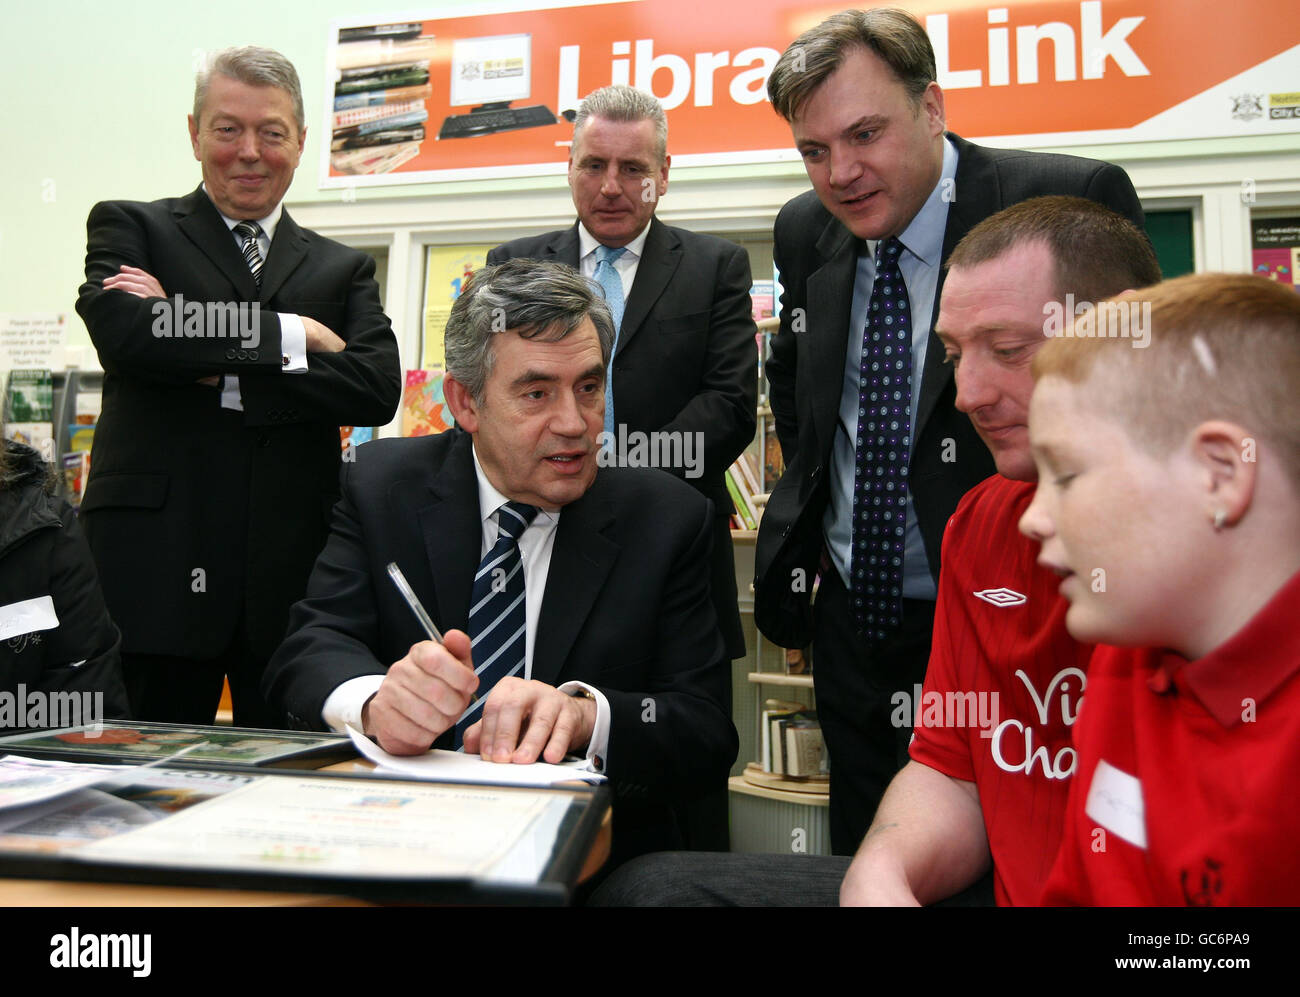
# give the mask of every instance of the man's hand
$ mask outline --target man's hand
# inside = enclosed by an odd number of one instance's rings
[[[308,353],[331,353],[340,352],[345,349],[346,343],[329,328],[316,320],[304,315],[300,317],[304,327],[306,336],[306,343],[305,348]]]
[[[472,663],[469,637],[460,630],[446,632],[444,646],[432,641],[422,641],[412,646],[407,656],[392,665],[378,691],[362,710],[363,732],[376,738],[381,748],[394,755],[411,755],[426,752],[437,737],[452,726],[469,705],[479,681]]]
[[[467,753],[479,753],[486,760],[502,763],[531,763],[541,758],[552,764],[559,763],[568,752],[585,750],[594,730],[597,712],[596,703],[591,699],[567,695],[544,683],[509,677],[497,682],[484,705],[482,719],[464,732],[464,748]]]
[[[142,298],[159,297],[167,297],[165,292],[156,278],[140,268],[123,265],[117,274],[107,277],[103,282],[104,289],[118,289]]]

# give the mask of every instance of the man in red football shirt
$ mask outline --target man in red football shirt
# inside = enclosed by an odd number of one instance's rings
[[[1032,495],[1036,471],[1029,450],[1026,416],[1033,383],[1028,364],[1066,309],[1160,280],[1159,268],[1147,238],[1131,222],[1090,200],[1055,196],[1028,200],[991,216],[966,235],[951,256],[936,330],[955,369],[958,408],[967,413],[995,458],[999,472],[966,495],[946,529],[932,652],[920,701],[898,700],[899,724],[916,722],[911,761],[894,779],[851,866],[845,857],[663,854],[643,857],[615,874],[595,899],[608,904],[830,904],[910,904],[940,901],[975,885],[993,863],[995,900],[1001,904],[1035,903],[1059,844],[1067,786],[1074,767],[1069,738],[1091,649],[1068,636],[1056,576],[1034,564],[1038,548],[1017,532],[1017,524]],[[987,890],[974,890],[961,901],[987,902]]]
[[[993,865],[994,896],[999,905],[1036,903],[1058,846],[1068,785],[1076,767],[1069,734],[1082,698],[1091,646],[1078,643],[1066,632],[1057,576],[1035,565],[1037,547],[1018,534],[1017,525],[1033,494],[1036,471],[1029,450],[1027,419],[1033,383],[1029,363],[1068,311],[1126,289],[1158,282],[1159,268],[1146,237],[1127,221],[1088,200],[1049,196],[1020,203],[981,223],[953,251],[935,330],[955,371],[958,409],[967,413],[995,459],[999,473],[972,489],[960,503],[945,533],[932,651],[916,720],[909,764],[895,777],[841,887],[841,903],[894,904],[933,903],[971,886]]]
[[[1073,732],[1079,771],[1071,786],[1061,853],[1045,893],[1044,902],[1115,905],[1294,905],[1300,902],[1300,813],[1294,800],[1300,761],[1300,457],[1300,297],[1284,286],[1250,275],[1205,274],[1186,277],[1109,302],[1085,331],[1081,323],[1043,350],[1032,367],[1037,381],[1031,408],[1031,442],[1040,484],[1020,527],[1042,546],[1039,564],[1061,577],[1068,631],[1080,640],[1105,642],[1092,658],[1086,708]]]

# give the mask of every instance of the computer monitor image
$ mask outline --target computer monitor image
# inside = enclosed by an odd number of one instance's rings
[[[472,106],[469,114],[448,116],[439,132],[439,139],[475,136],[509,130],[555,124],[556,116],[544,106],[509,108],[510,102],[529,99],[531,92],[531,34],[513,34],[453,40],[449,104],[453,107]]]

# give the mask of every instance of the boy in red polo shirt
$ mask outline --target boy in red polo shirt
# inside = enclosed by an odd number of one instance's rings
[[[1080,763],[1070,791],[1062,849],[1043,896],[1045,904],[1292,905],[1300,902],[1300,662],[1300,562],[1300,294],[1264,279],[1245,275],[1195,275],[1117,298],[1044,347],[1033,361],[1037,383],[1030,410],[1030,437],[1040,483],[1020,529],[1043,544],[1039,562],[1062,576],[1061,592],[1070,602],[1065,624],[1077,640],[1102,643],[1091,662],[1085,703],[1073,731]]]

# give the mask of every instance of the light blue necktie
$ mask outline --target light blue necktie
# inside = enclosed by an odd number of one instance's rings
[[[612,263],[626,252],[626,247],[613,248],[601,245],[595,250],[597,263],[594,278],[601,287],[612,316],[615,334],[614,343],[611,349],[606,381],[604,431],[611,434],[615,433],[613,389],[612,385],[613,359],[625,306],[622,278]]]

